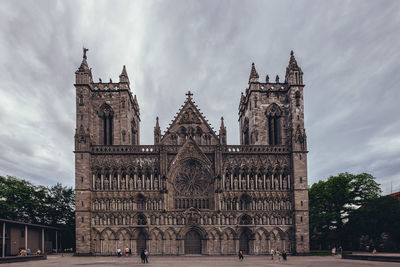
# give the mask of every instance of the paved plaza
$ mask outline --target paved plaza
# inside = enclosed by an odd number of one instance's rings
[[[223,267],[240,266],[283,266],[332,267],[383,266],[399,266],[399,263],[381,262],[350,260],[345,260],[338,257],[324,256],[326,257],[312,256],[297,256],[289,257],[287,261],[280,261],[276,260],[272,261],[269,256],[246,256],[244,261],[240,262],[236,257],[230,256],[155,256],[149,258],[149,263],[147,266],[174,267],[200,266],[213,267],[219,266]],[[49,266],[55,267],[72,266],[145,266],[140,261],[139,257],[74,257],[70,255],[63,256],[59,255],[50,255],[47,260],[5,264],[1,266],[25,266],[33,267],[38,266],[42,267]]]

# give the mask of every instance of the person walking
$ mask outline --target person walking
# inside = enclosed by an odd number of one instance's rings
[[[278,255],[278,260],[281,261],[281,253],[279,249],[277,249],[276,251],[277,257]]]
[[[272,248],[271,250],[271,260],[274,260],[274,256],[275,252]]]
[[[144,250],[145,252],[144,251],[145,255],[145,263],[148,263],[148,259],[149,253],[147,249]]]
[[[140,255],[142,264],[143,263],[145,263],[145,257],[146,259],[145,250],[142,250],[141,254]]]
[[[287,259],[287,254],[286,250],[283,250],[282,253],[282,257],[285,262]]]
[[[239,260],[242,261],[244,259],[243,250],[240,249],[238,255]]]

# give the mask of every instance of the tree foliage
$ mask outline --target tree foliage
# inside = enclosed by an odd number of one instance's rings
[[[385,234],[394,242],[389,242],[394,245],[386,248],[382,246],[382,249],[396,249],[400,244],[400,202],[397,198],[389,196],[383,196],[383,197],[371,199],[349,216],[349,222],[347,226],[347,231],[352,238],[355,239],[365,236],[372,241],[372,246],[379,249],[381,245],[384,246],[385,242],[384,238]]]
[[[66,246],[71,247],[74,241],[75,221],[75,195],[74,190],[70,187],[64,187],[61,183],[48,187],[34,185],[28,181],[9,176],[5,177],[0,176],[0,218],[20,221],[24,222],[41,224],[63,228],[65,233],[63,242]]]
[[[311,236],[311,240],[322,239],[327,240],[333,236],[339,244],[344,239],[344,225],[348,220],[348,216],[352,214],[355,210],[366,203],[371,199],[379,197],[381,191],[379,186],[372,175],[365,173],[357,174],[341,173],[336,176],[332,176],[327,180],[313,184],[309,190],[310,231]]]

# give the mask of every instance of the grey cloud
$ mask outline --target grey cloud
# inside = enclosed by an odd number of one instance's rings
[[[2,127],[0,131],[0,174],[12,174],[30,179],[37,183],[52,184],[59,180],[68,185],[74,184],[73,136],[75,127],[74,72],[80,63],[82,45],[89,47],[88,60],[95,78],[117,80],[125,63],[141,109],[141,143],[152,144],[155,117],[159,116],[163,132],[184,101],[186,91],[194,91],[194,99],[217,132],[222,115],[228,130],[228,144],[239,144],[239,138],[237,109],[241,92],[246,88],[251,62],[255,62],[262,81],[268,73],[272,80],[278,73],[283,80],[290,50],[294,50],[305,77],[305,113],[309,148],[309,184],[341,172],[369,172],[376,176],[387,194],[392,184],[394,190],[400,190],[400,123],[398,115],[399,83],[400,9],[399,1],[337,1],[333,3],[320,1],[169,1],[1,1],[0,6],[0,120]]]

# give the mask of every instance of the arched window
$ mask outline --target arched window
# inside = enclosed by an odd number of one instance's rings
[[[137,200],[137,209],[140,210],[145,210],[146,206],[145,208],[145,197],[142,195],[140,193],[137,197],[136,202]]]
[[[243,194],[240,199],[240,209],[243,210],[250,210],[251,197],[249,195],[245,194]]]
[[[135,120],[132,120],[131,123],[131,127],[132,141],[132,145],[136,145],[138,143],[136,142],[137,136],[137,129]]]
[[[244,145],[248,145],[250,144],[249,127],[249,122],[248,118],[245,118],[243,128],[243,141]]]
[[[245,214],[240,218],[239,224],[242,225],[248,225],[252,224],[252,219],[249,215]]]
[[[296,91],[295,96],[296,102],[296,106],[300,106],[300,92],[298,91]]]
[[[140,225],[147,225],[147,220],[145,215],[141,214],[139,214],[137,218],[137,224]]]
[[[269,108],[266,113],[268,120],[268,131],[269,145],[277,145],[281,144],[281,111],[278,105],[274,104],[272,104]]]
[[[113,143],[113,113],[114,115],[113,109],[106,103],[101,106],[100,110],[100,114],[101,124],[99,125],[102,125],[101,134],[104,146],[105,145],[112,145]]]

